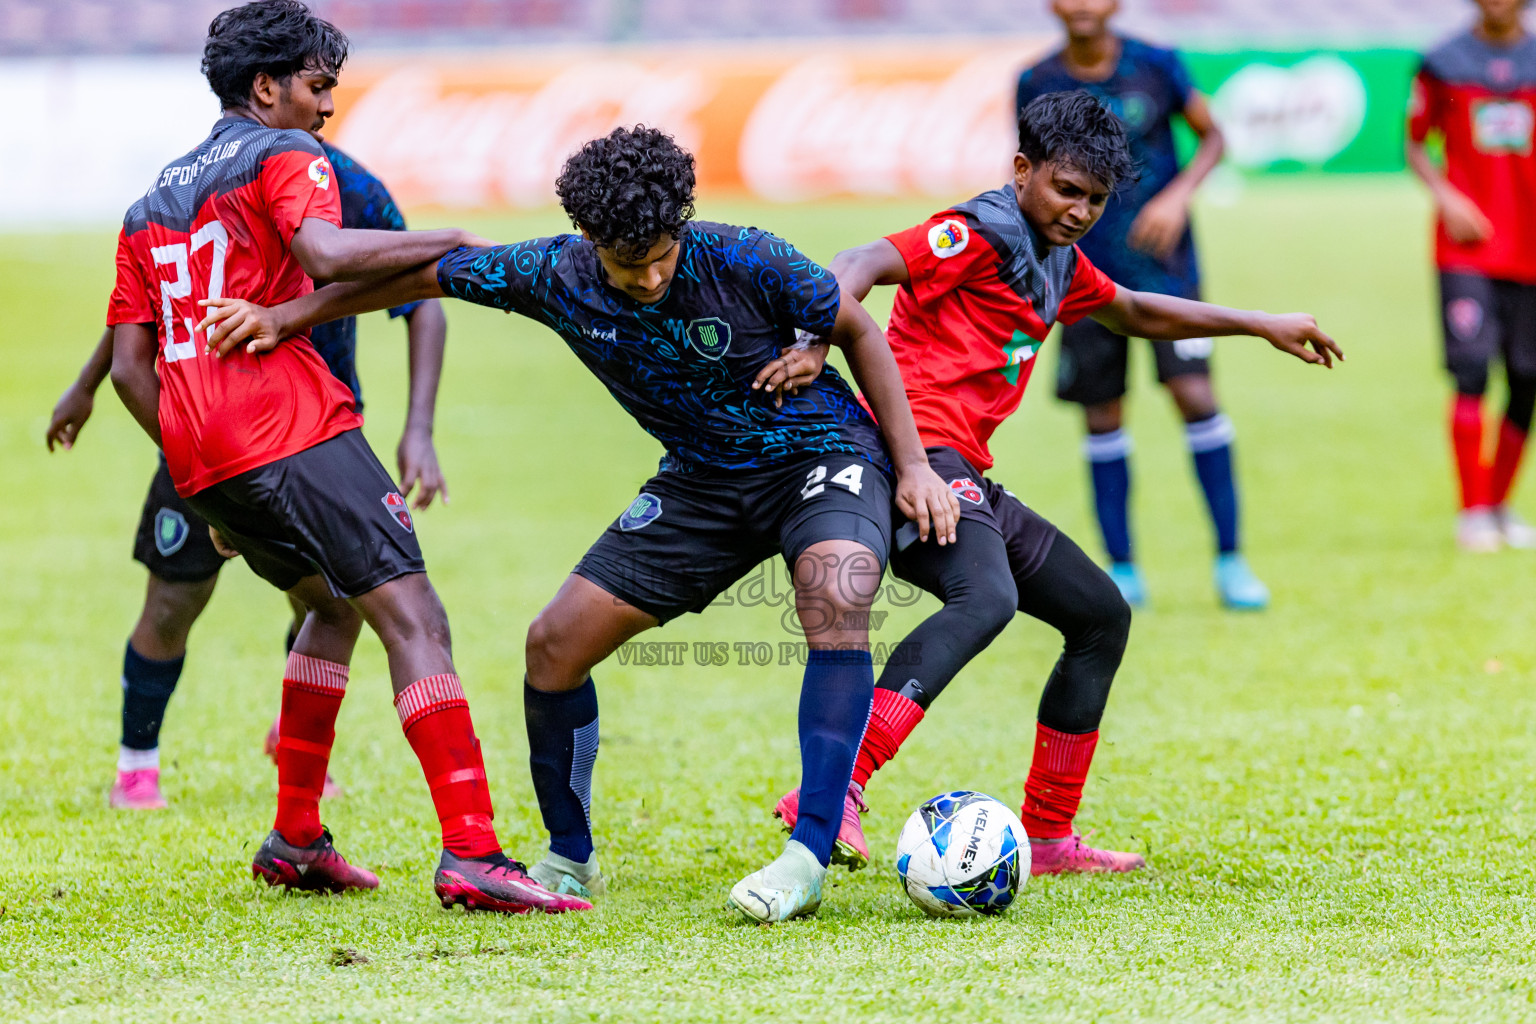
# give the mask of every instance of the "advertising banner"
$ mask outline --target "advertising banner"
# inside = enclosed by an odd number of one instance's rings
[[[1188,53],[1185,57],[1197,86],[1211,98],[1213,112],[1227,137],[1227,161],[1245,172],[1288,172],[1312,170],[1347,172],[1399,171],[1404,165],[1404,127],[1411,83],[1420,58],[1412,51],[1383,49],[1347,52],[1331,51]]]
[[[809,41],[803,44],[731,42],[654,47],[398,52],[387,57],[359,56],[347,64],[328,136],[384,178],[404,206],[484,209],[541,207],[554,202],[553,183],[566,156],[581,143],[620,124],[648,123],[669,130],[698,156],[701,191],[791,202],[837,197],[919,196],[948,201],[994,187],[1005,179],[1016,141],[1012,107],[1016,74],[1054,43],[1044,36],[918,41]],[[218,112],[193,56],[179,57],[0,61],[0,83],[17,101],[0,112],[0,132],[26,142],[0,162],[0,224],[112,223],[165,163],[202,139]],[[1405,50],[1190,53],[1185,57],[1229,136],[1228,162],[1249,174],[1300,171],[1389,171],[1401,168],[1403,121],[1415,56]],[[125,119],[112,114],[129,85],[156,116]]]

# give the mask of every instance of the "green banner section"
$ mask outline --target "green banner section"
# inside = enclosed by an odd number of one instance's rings
[[[1395,171],[1404,168],[1405,123],[1413,76],[1418,66],[1419,54],[1398,48],[1365,50],[1243,51],[1224,53],[1183,52],[1196,86],[1207,95],[1228,142],[1227,163],[1252,174],[1322,171],[1351,173]],[[1193,138],[1186,132],[1180,144],[1192,148]]]

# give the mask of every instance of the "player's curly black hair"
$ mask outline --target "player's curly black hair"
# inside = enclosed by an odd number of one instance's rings
[[[648,251],[663,235],[678,239],[685,224],[695,215],[695,158],[663,131],[637,124],[634,128],[617,128],[608,135],[588,142],[566,161],[555,185],[561,205],[577,229],[585,231],[597,245],[613,249],[621,259],[633,259]]]
[[[1113,191],[1136,180],[1139,174],[1121,121],[1088,92],[1077,90],[1043,94],[1032,101],[1019,113],[1019,151],[1034,164],[1061,161],[1085,172]]]
[[[305,70],[318,70],[336,76],[347,59],[349,46],[346,36],[337,27],[313,14],[301,0],[258,0],[221,12],[211,22],[200,67],[224,109],[235,109],[246,105],[255,76],[261,71],[282,82]]]

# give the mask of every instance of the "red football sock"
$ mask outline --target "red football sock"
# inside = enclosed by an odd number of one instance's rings
[[[876,770],[893,757],[916,726],[926,713],[920,705],[895,691],[877,687],[874,692],[872,713],[857,755],[852,780],[862,788]]]
[[[1508,498],[1523,455],[1527,433],[1505,418],[1501,425],[1489,483],[1489,504],[1496,506],[1504,504]]]
[[[306,846],[321,835],[319,805],[334,737],[334,725],[348,681],[348,666],[290,652],[285,669],[275,757],[278,770],[278,801],[274,827],[289,844]]]
[[[1461,492],[1462,509],[1483,507],[1489,504],[1487,470],[1482,457],[1483,435],[1482,401],[1480,396],[1458,394],[1454,401],[1451,418],[1451,436]]]
[[[444,847],[459,857],[482,857],[501,851],[492,823],[493,811],[479,742],[474,733],[469,708],[456,674],[443,674],[415,681],[394,697],[403,730],[421,764],[441,824]]]
[[[1025,784],[1025,798],[1020,817],[1027,833],[1033,839],[1055,839],[1070,836],[1096,746],[1099,731],[1082,734],[1062,733],[1037,723],[1036,740],[1032,766]]]

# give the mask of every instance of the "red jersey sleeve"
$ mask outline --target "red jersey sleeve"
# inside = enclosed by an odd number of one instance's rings
[[[1423,143],[1432,130],[1440,127],[1442,123],[1441,112],[1443,92],[1442,82],[1422,68],[1413,81],[1409,110],[1408,129],[1410,138],[1416,143]]]
[[[908,287],[919,304],[926,305],[936,298],[957,288],[980,273],[996,273],[998,255],[973,227],[966,215],[954,210],[948,210],[935,215],[923,223],[885,237],[898,249],[906,264],[910,279]]]
[[[304,219],[310,217],[326,220],[340,228],[342,222],[339,190],[333,169],[318,145],[307,139],[309,147],[297,146],[287,150],[270,154],[264,162],[259,179],[261,192],[272,220],[279,230],[284,244],[288,245]]]
[[[106,323],[110,326],[122,323],[151,323],[158,319],[154,301],[142,265],[134,251],[134,247],[125,229],[120,232],[116,256],[116,282],[110,299]]]
[[[1118,286],[1092,263],[1075,245],[1077,263],[1071,284],[1058,310],[1057,321],[1065,325],[1076,323],[1114,300]]]

